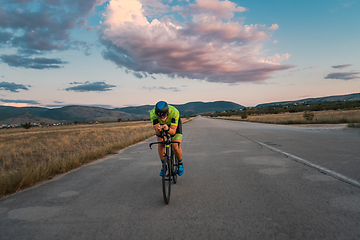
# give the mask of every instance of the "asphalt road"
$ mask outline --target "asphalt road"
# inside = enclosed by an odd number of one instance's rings
[[[283,152],[301,158],[359,182],[360,156],[360,129],[349,129],[338,127],[307,127],[270,125],[198,118],[184,125],[184,138],[182,146],[184,153],[184,173],[173,188],[169,205],[164,205],[159,174],[161,168],[156,149],[149,150],[148,145],[154,138],[121,151],[120,153],[88,165],[41,185],[0,200],[0,239],[360,239],[360,188],[323,173],[316,169],[287,157]],[[281,153],[266,146],[281,150]]]

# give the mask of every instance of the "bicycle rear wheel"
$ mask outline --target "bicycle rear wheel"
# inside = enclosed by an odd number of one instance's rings
[[[170,159],[169,157],[166,157],[163,162],[163,171],[162,178],[163,194],[164,200],[166,204],[168,204],[170,200],[171,186],[172,175]]]

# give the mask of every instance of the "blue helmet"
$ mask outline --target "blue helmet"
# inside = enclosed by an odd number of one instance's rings
[[[168,113],[169,109],[168,104],[164,101],[158,101],[160,102],[156,103],[155,108],[155,114],[159,117],[166,116]]]

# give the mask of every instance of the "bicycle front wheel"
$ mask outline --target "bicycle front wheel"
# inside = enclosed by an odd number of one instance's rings
[[[171,186],[172,176],[171,165],[169,157],[166,157],[163,162],[163,171],[162,178],[163,194],[164,200],[166,204],[168,204],[170,200]]]
[[[173,148],[171,151],[171,155],[172,171],[173,181],[175,185],[177,183],[178,167],[178,161],[176,157],[175,156]]]

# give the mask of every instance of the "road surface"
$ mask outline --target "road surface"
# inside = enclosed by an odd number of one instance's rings
[[[360,188],[355,185],[321,172],[317,169],[295,160],[286,154],[302,159],[359,183],[360,155],[360,129],[349,129],[341,127],[313,127],[283,126],[209,119],[199,117],[183,126],[184,175],[178,178],[178,182],[172,189],[171,199],[169,205],[164,204],[159,173],[161,168],[156,149],[149,150],[148,145],[155,137],[128,148],[115,155],[108,157],[56,178],[46,183],[0,200],[0,239],[360,239]]]

